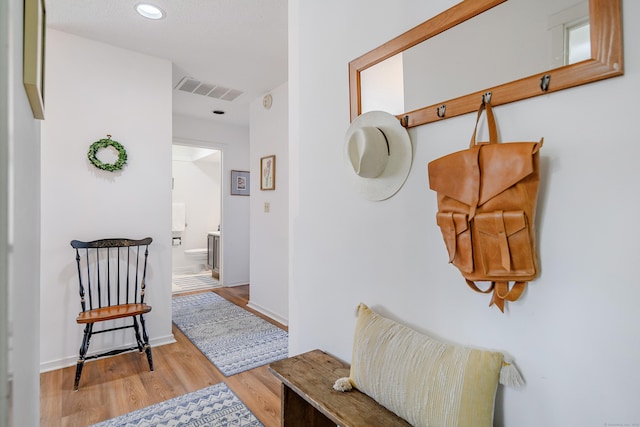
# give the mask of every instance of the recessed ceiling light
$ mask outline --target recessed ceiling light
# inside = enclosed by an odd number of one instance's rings
[[[136,12],[142,16],[149,19],[158,20],[164,18],[165,14],[163,10],[158,7],[148,3],[138,3],[135,7]]]

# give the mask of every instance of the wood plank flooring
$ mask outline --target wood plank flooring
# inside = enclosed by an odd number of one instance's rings
[[[144,353],[133,352],[88,362],[84,366],[79,392],[73,392],[74,366],[41,374],[40,378],[41,394],[40,401],[41,427],[83,427],[111,418],[187,393],[218,383],[223,382],[236,394],[266,427],[280,427],[280,382],[263,366],[226,378],[174,325],[173,330],[177,343],[153,348],[154,372],[150,372]],[[285,326],[247,307],[249,296],[249,285],[214,289],[217,294],[286,330]]]

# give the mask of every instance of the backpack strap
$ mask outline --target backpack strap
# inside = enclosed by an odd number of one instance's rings
[[[489,287],[485,290],[481,290],[473,281],[466,279],[465,280],[468,286],[473,290],[480,293],[486,294],[493,291],[492,299],[489,306],[496,305],[503,313],[505,300],[512,301],[512,302],[518,300],[526,288],[527,282],[514,282],[513,286],[509,289],[509,281],[501,281],[491,282]]]
[[[495,282],[491,282],[489,288],[485,290],[481,290],[474,282],[470,280],[465,278],[465,280],[468,286],[473,290],[479,293],[481,293],[486,294],[492,292],[494,289]]]
[[[478,110],[475,127],[471,139],[469,147],[471,148],[478,144],[476,140],[477,129],[478,127],[479,121],[483,111],[486,110],[487,122],[489,133],[489,143],[493,144],[497,144],[498,140],[497,127],[494,115],[490,104],[483,102]]]

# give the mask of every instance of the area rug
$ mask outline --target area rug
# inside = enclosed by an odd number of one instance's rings
[[[194,291],[211,289],[220,286],[220,282],[211,276],[211,272],[205,272],[205,273],[182,275],[174,275],[172,279],[172,293],[175,294]]]
[[[209,359],[226,377],[288,357],[288,333],[263,319],[211,292],[182,296],[172,297],[173,322]]]
[[[220,383],[191,393],[187,394],[93,425],[92,427],[160,427],[168,426],[233,427],[262,427],[263,425],[234,393],[223,383]]]

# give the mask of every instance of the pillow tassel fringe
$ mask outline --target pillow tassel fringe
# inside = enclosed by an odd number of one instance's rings
[[[525,382],[522,376],[516,367],[512,362],[504,361],[502,367],[500,371],[500,378],[499,380],[500,384],[510,387],[519,387],[524,386]]]
[[[343,392],[351,391],[353,387],[352,385],[349,377],[343,377],[336,380],[333,386],[334,390],[338,391]]]

